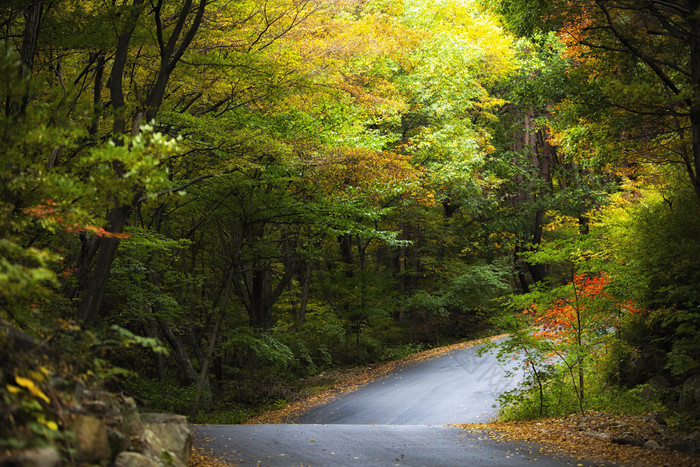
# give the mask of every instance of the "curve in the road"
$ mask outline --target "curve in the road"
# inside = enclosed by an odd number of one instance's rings
[[[578,460],[541,456],[533,445],[497,442],[457,427],[440,425],[484,422],[497,414],[494,404],[498,395],[518,384],[524,376],[515,363],[506,367],[500,365],[491,353],[479,358],[476,347],[452,351],[434,359],[413,364],[399,369],[384,378],[308,411],[297,419],[295,424],[281,425],[214,425],[194,427],[196,445],[212,452],[225,462],[241,466],[475,466],[516,466],[536,464],[540,466],[595,465]],[[507,378],[507,372],[512,372],[514,376]]]
[[[330,424],[377,424],[400,425],[429,425],[486,422],[498,414],[494,405],[498,395],[516,386],[522,379],[522,371],[514,364],[507,367],[501,366],[492,353],[486,353],[480,358],[477,354],[477,349],[472,347],[453,351],[439,357],[401,368],[383,379],[373,382],[362,388],[325,404],[311,409],[297,419],[295,423]],[[514,374],[510,377],[505,376],[507,371]]]

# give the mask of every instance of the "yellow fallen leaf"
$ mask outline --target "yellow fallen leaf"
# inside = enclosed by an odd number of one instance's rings
[[[41,399],[47,403],[51,400],[39,389],[33,381],[27,378],[16,376],[15,380],[18,385],[27,389],[33,395]]]
[[[6,388],[9,392],[13,394],[18,394],[20,391],[21,393],[21,388],[18,387],[13,385],[8,384],[7,383]]]

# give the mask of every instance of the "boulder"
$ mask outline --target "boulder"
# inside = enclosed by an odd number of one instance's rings
[[[69,425],[69,429],[74,433],[75,437],[76,460],[88,463],[112,458],[112,453],[109,442],[107,428],[103,421],[95,417],[87,415],[76,415]]]
[[[142,454],[134,452],[121,452],[116,458],[114,462],[113,467],[160,467],[162,464]]]
[[[640,393],[640,397],[647,400],[656,400],[660,399],[660,396],[667,392],[671,385],[670,381],[664,376],[659,374],[654,376],[648,380],[646,382]]]
[[[607,441],[611,441],[613,437],[612,434],[605,432],[586,432],[585,434],[589,436],[597,438],[601,440]]]
[[[135,401],[132,397],[124,397],[123,402],[120,407],[121,425],[123,432],[136,438],[140,438],[143,434],[143,423]]]
[[[0,458],[0,467],[58,467],[61,463],[60,456],[56,448],[52,446],[47,446],[39,448],[27,450],[15,455],[3,458]]]
[[[623,445],[644,446],[645,441],[635,437],[629,433],[625,433],[611,438],[612,443]]]
[[[679,404],[681,409],[692,410],[697,410],[700,405],[700,374],[697,374],[690,377],[683,383],[680,394]]]
[[[144,429],[141,440],[145,448],[144,452],[153,458],[165,461],[179,467],[186,467],[189,463],[192,444],[192,436],[186,418],[180,415],[156,414],[142,414],[143,425]]]
[[[119,431],[107,428],[108,437],[111,453],[111,459],[116,458],[119,453],[129,450],[132,446],[131,440],[129,438]]]
[[[631,385],[638,385],[647,381],[652,377],[664,371],[666,364],[666,353],[661,349],[651,344],[642,347],[638,353],[632,355],[624,368],[623,375],[624,379]]]

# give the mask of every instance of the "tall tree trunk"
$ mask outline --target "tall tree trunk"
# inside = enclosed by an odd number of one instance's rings
[[[103,106],[102,101],[102,96],[105,60],[104,55],[99,51],[96,60],[93,94],[93,115],[91,124],[89,129],[89,133],[92,137],[97,134],[99,127],[99,121]]]
[[[90,327],[96,321],[105,294],[111,266],[115,258],[119,243],[119,238],[106,236],[93,238],[87,241],[97,243],[87,248],[89,252],[97,251],[95,260],[91,273],[83,275],[85,280],[78,309],[78,318],[86,327]],[[119,206],[110,212],[108,218],[108,231],[114,233],[123,232],[128,214],[131,210],[129,206]],[[77,264],[90,268],[89,258],[81,258]]]
[[[543,209],[538,209],[536,212],[534,222],[534,232],[532,238],[532,243],[535,245],[539,245],[542,238],[543,228],[545,213]],[[526,261],[527,268],[531,275],[534,282],[538,283],[546,277],[546,270],[544,264],[532,264]]]
[[[521,265],[522,262],[518,254],[523,250],[517,245],[514,250],[513,257],[513,262],[515,269],[517,273],[518,280],[520,283],[523,293],[529,293],[529,285],[526,277]]]
[[[81,249],[80,256],[77,261],[81,283],[79,287],[80,299],[78,317],[84,326],[89,327],[96,321],[104,296],[111,266],[115,258],[119,243],[119,239],[114,237],[94,237],[87,240],[88,245]],[[129,45],[145,0],[133,0],[130,15],[118,37],[109,82],[112,105],[114,109],[113,131],[115,138],[120,138],[124,131],[126,118],[123,84],[123,77],[129,51]],[[117,204],[108,214],[107,230],[112,233],[119,233],[123,232],[127,217],[133,206]],[[114,170],[119,177],[124,170],[117,163]]]
[[[38,39],[43,9],[43,0],[34,0],[28,6],[24,14],[25,20],[25,25],[22,37],[22,45],[20,49],[19,55],[21,66],[19,72],[19,77],[23,80],[28,80],[32,73],[37,41]],[[15,98],[17,96],[8,95],[6,103],[6,115],[23,115],[29,102],[30,95],[28,81],[18,102]]]
[[[699,201],[700,201],[700,0],[688,0],[689,13],[690,37],[691,88],[693,92],[691,97],[690,112],[690,120],[692,128],[692,151],[693,163],[688,166],[687,170],[689,174],[693,188]]]
[[[309,297],[313,263],[309,261],[306,262],[302,273],[300,270],[300,280],[302,283],[302,288],[299,308],[297,314],[297,327],[301,327],[305,321],[306,311]]]
[[[262,329],[269,329],[273,323],[272,308],[296,273],[295,261],[289,257],[284,267],[284,273],[275,286],[273,282],[271,266],[267,261],[261,265],[253,265],[250,270],[237,274],[233,283],[237,294],[242,300],[248,312],[251,327]]]

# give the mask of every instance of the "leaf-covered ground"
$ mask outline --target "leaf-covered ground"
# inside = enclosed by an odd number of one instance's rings
[[[574,414],[566,417],[523,422],[495,422],[483,424],[468,424],[459,426],[470,431],[483,433],[496,440],[535,443],[541,444],[543,453],[568,454],[577,458],[595,460],[605,463],[639,466],[700,466],[700,453],[681,452],[697,450],[700,445],[700,433],[688,434],[679,433],[668,428],[662,418],[654,414],[631,416],[594,412],[588,412],[584,415]]]

